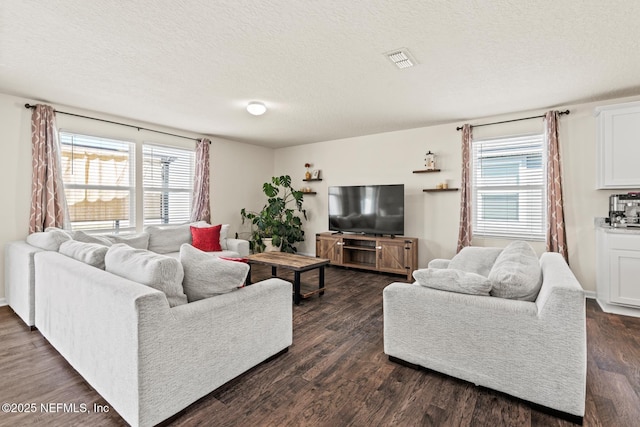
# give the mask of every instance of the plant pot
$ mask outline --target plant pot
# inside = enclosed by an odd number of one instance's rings
[[[265,245],[264,253],[265,252],[275,252],[280,251],[280,247],[275,247],[272,243],[272,238],[262,238],[263,242]]]

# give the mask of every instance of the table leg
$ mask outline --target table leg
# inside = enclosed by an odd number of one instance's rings
[[[294,303],[297,305],[301,304],[300,303],[301,296],[300,291],[300,272],[295,270],[294,275]]]
[[[272,277],[276,277],[277,275],[277,268],[276,266],[272,266],[271,271],[272,269]]]
[[[320,296],[324,295],[324,276],[325,268],[324,266],[320,266],[319,269],[319,287],[320,291],[319,294]]]

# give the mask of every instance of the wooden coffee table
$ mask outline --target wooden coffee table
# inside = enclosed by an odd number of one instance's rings
[[[317,293],[324,295],[324,267],[331,261],[328,259],[311,257],[288,253],[280,252],[265,252],[247,256],[249,264],[257,264],[268,265],[272,267],[272,276],[276,277],[278,266],[287,269],[294,271],[294,293],[293,298],[296,305],[300,303],[301,298],[300,287],[300,276],[302,272],[319,269],[319,284]],[[251,269],[246,278],[247,285],[251,284]]]

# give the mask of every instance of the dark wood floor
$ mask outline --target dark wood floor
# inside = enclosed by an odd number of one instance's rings
[[[525,403],[501,394],[433,372],[415,370],[390,362],[383,353],[382,288],[401,277],[329,268],[326,274],[327,291],[323,297],[315,296],[294,308],[294,340],[289,352],[232,381],[189,407],[170,423],[176,426],[524,426],[569,426],[573,424],[535,410]],[[42,413],[39,404],[75,403],[78,411],[82,411],[81,403],[91,410],[94,404],[109,406],[37,332],[29,332],[19,318],[7,307],[1,307],[0,313],[0,403],[36,403],[39,409],[34,413],[13,414],[0,413],[0,425],[93,426],[117,426],[126,424],[113,410],[105,414],[65,412],[63,407],[51,407],[58,413]],[[640,426],[640,319],[604,314],[592,299],[587,302],[588,362],[586,412],[584,426]],[[267,277],[270,268],[255,267],[254,281]],[[303,274],[303,281],[313,283],[317,276],[313,272]]]

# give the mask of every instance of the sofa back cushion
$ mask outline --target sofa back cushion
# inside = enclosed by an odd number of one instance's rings
[[[164,292],[171,307],[187,303],[187,298],[183,291],[182,284],[184,273],[181,263],[176,259],[141,249],[136,249],[121,243],[109,246],[105,259],[105,267],[106,271]]]
[[[141,233],[122,235],[110,235],[106,237],[113,243],[123,243],[134,248],[139,249],[148,249],[149,243],[149,232],[141,232]]]
[[[49,231],[33,233],[27,236],[26,241],[29,244],[38,248],[50,251],[58,251],[62,243],[71,239],[70,235],[66,231],[59,229],[50,229]]]
[[[226,260],[221,259],[213,255],[202,251],[188,244],[183,244],[180,249],[180,260],[184,269],[184,275],[183,288],[190,302],[230,292],[238,288],[243,286],[249,271],[249,265],[245,263]]]
[[[105,246],[110,246],[114,243],[105,236],[99,235],[91,235],[83,231],[78,230],[74,234],[74,240],[85,243],[90,243],[99,244]]]
[[[487,278],[497,258],[502,251],[502,248],[486,247],[474,247],[470,246],[464,248],[452,258],[448,266],[448,268],[481,275]]]
[[[179,252],[182,244],[186,243],[191,244],[192,240],[190,226],[209,226],[204,220],[193,224],[184,224],[169,226],[146,226],[145,231],[149,233],[149,241],[148,250],[161,254],[176,252]]]
[[[488,276],[492,283],[491,295],[503,298],[531,301],[535,301],[542,283],[542,272],[538,258],[533,249],[527,242],[521,241],[514,241],[506,247],[504,249],[497,258]]]
[[[96,243],[87,243],[74,240],[69,240],[64,242],[60,245],[59,252],[60,253],[85,263],[104,270],[105,268],[105,257],[109,247]]]

